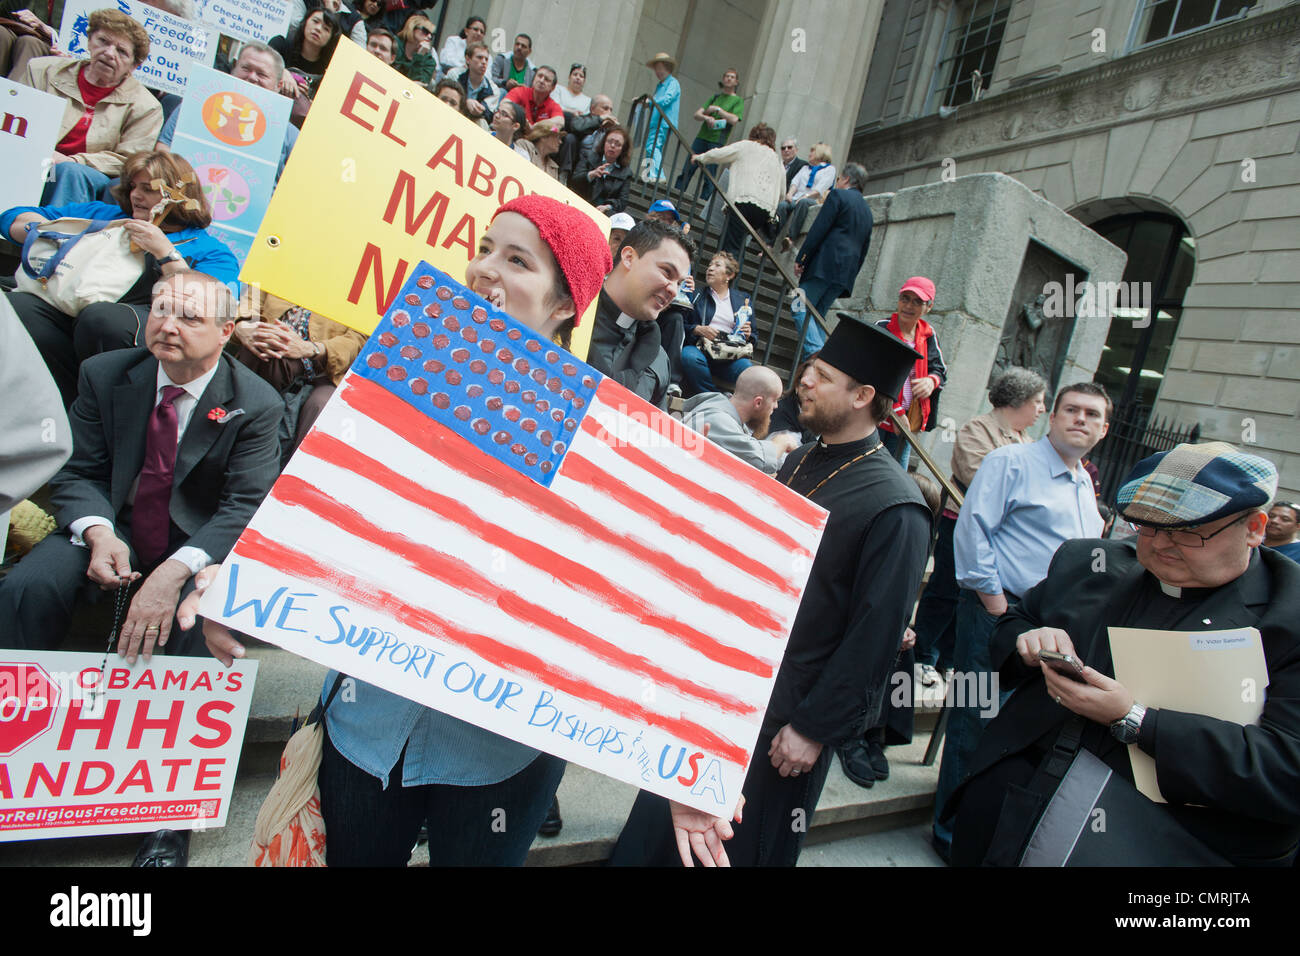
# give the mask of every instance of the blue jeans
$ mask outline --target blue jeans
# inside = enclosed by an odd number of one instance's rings
[[[565,761],[544,752],[517,774],[497,784],[474,787],[445,785],[401,786],[404,752],[389,776],[389,788],[383,789],[379,780],[352,764],[335,749],[326,733],[318,779],[327,836],[327,866],[406,866],[422,823],[428,821],[430,866],[521,866],[556,793],[565,768]]]
[[[958,696],[950,686],[949,713],[940,772],[935,799],[934,837],[936,843],[950,849],[952,836],[951,821],[944,823],[939,820],[945,804],[966,775],[968,763],[973,755],[984,729],[993,718],[993,714],[984,715],[973,691],[977,688],[984,689],[991,673],[989,642],[998,620],[985,610],[976,592],[962,587],[957,605],[954,685],[961,680],[967,693]],[[999,707],[1010,693],[997,696]]]
[[[887,451],[896,458],[902,468],[906,470],[910,460],[911,445],[897,433],[881,429],[880,434],[881,439]]]
[[[917,662],[930,665],[942,670],[952,664],[956,631],[955,619],[960,590],[956,581],[953,537],[956,520],[946,516],[939,518],[938,532],[934,552],[934,566],[917,608],[914,627],[916,635],[915,653]]]
[[[742,372],[753,364],[750,359],[717,360],[709,357],[696,345],[684,346],[681,353],[683,378],[689,389],[688,395],[718,391],[713,378],[715,374],[732,385]]]
[[[93,168],[71,161],[54,164],[51,168],[53,181],[47,182],[42,194],[42,205],[59,206],[97,201],[104,188],[113,178]]]
[[[685,164],[675,183],[675,188],[682,192],[686,191],[696,172],[699,165],[688,160]],[[691,147],[691,153],[697,155],[714,148],[719,145],[696,137],[693,141]],[[706,201],[710,198],[713,192],[712,184],[705,178],[700,195],[700,199]],[[716,178],[718,166],[710,163],[707,168]]]
[[[828,318],[827,312],[839,296],[839,285],[831,286],[827,280],[819,278],[808,278],[801,281],[800,288],[804,293],[808,306],[816,309],[823,319]],[[808,323],[808,332],[804,338],[801,356],[801,361],[805,360],[815,352],[819,351],[825,343],[825,337],[818,323],[809,320],[806,311],[803,320]],[[797,332],[801,332],[803,327],[801,322],[797,328]]]
[[[649,180],[657,180],[663,175],[661,167],[663,149],[669,135],[669,128],[667,124],[660,121],[657,115],[651,120],[645,145],[645,156],[653,161],[648,174]]]

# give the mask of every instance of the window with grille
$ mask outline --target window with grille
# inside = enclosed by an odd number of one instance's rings
[[[1238,16],[1256,5],[1257,0],[1145,0],[1139,16],[1136,36],[1138,46],[1154,43],[1194,31]]]
[[[936,91],[940,105],[951,107],[975,100],[973,76],[978,71],[978,86],[981,91],[989,87],[1012,0],[974,0],[955,6],[944,46],[946,55],[937,68],[938,81],[943,85]]]

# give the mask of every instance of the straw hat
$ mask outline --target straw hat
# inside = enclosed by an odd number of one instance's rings
[[[675,70],[677,64],[676,59],[666,52],[659,52],[645,64],[648,67],[652,67],[657,63],[662,63],[666,64],[671,72]]]

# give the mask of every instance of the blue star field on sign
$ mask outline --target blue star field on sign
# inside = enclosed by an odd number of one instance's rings
[[[482,451],[548,487],[580,426],[603,376],[562,348],[540,336],[442,272],[421,261],[353,364],[352,372],[373,381],[465,439]]]

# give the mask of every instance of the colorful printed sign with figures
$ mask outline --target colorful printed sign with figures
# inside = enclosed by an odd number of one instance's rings
[[[238,661],[228,670],[212,659],[159,657],[129,668],[122,659],[101,654],[0,650],[0,841],[225,826],[257,671],[256,661]]]
[[[188,90],[183,103],[171,149],[191,161],[212,211],[213,222],[208,230],[226,244],[243,264],[272,194],[293,103],[287,98],[209,68],[196,66],[192,71]]]
[[[205,25],[182,19],[138,0],[66,0],[59,38],[60,47],[74,57],[84,58],[88,55],[87,34],[90,14],[97,10],[114,7],[140,22],[150,36],[150,49],[148,57],[135,71],[136,78],[147,87],[165,92],[184,94],[191,67],[195,64],[212,65],[216,55],[218,32]]]
[[[827,513],[714,445],[428,265],[420,263],[235,547],[205,598],[201,613],[230,627],[533,747],[717,815],[732,816]]]

